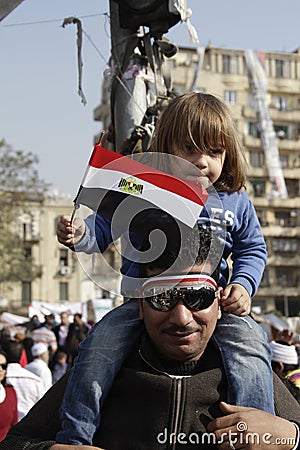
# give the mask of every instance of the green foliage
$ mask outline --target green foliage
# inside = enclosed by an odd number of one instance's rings
[[[49,184],[39,178],[36,166],[38,162],[38,157],[30,152],[25,152],[21,150],[15,150],[2,139],[0,145],[0,253],[0,283],[12,281],[31,281],[40,274],[41,269],[35,265],[30,252],[28,252],[28,242],[25,242],[19,230],[22,230],[20,217],[25,214],[30,216],[33,207],[38,207],[43,202],[44,196],[49,188]]]
[[[24,201],[32,199],[33,201],[41,198],[46,192],[49,187],[49,184],[39,178],[36,166],[38,162],[38,157],[30,152],[25,152],[21,150],[15,150],[2,139],[0,142],[0,205],[20,206],[24,207]]]

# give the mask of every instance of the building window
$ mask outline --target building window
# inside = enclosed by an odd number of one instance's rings
[[[69,299],[69,286],[68,282],[60,282],[59,285],[59,296],[60,302],[68,301]]]
[[[248,106],[255,110],[257,106],[255,97],[252,93],[248,93]]]
[[[263,152],[259,151],[251,150],[250,153],[250,162],[251,166],[256,167],[263,167],[265,163],[265,157]]]
[[[258,124],[255,122],[248,122],[248,135],[256,138],[260,138],[260,132],[258,128]]]
[[[68,266],[68,249],[60,249],[59,252],[60,252],[59,257],[59,265],[62,266]]]
[[[275,307],[281,314],[285,316],[294,317],[299,316],[299,311],[300,313],[299,306],[300,302],[299,301],[299,297],[290,297],[284,296],[275,300]]]
[[[26,259],[30,259],[32,256],[32,247],[30,246],[24,246],[24,255]]]
[[[238,73],[237,69],[238,65],[238,61],[237,56],[231,55],[222,55],[222,70],[223,74],[236,74]]]
[[[224,93],[224,102],[228,104],[236,104],[237,102],[237,92],[235,91],[225,90]]]
[[[264,227],[268,226],[268,222],[266,216],[266,210],[264,209],[256,209],[257,216],[260,224],[263,228]]]
[[[285,179],[287,189],[288,193],[288,197],[291,198],[297,197],[300,195],[299,186],[299,179]]]
[[[27,222],[22,224],[22,237],[24,241],[29,240],[32,238],[32,227],[31,223],[27,223]]]
[[[265,195],[265,181],[258,180],[256,181],[251,181],[252,192],[253,192],[254,197],[264,197]]]
[[[260,285],[260,287],[266,287],[270,286],[269,279],[269,273],[267,269],[265,269]]]
[[[288,131],[288,126],[278,124],[280,125],[274,125],[274,129],[276,136],[280,139],[288,139],[289,136]]]
[[[291,62],[287,60],[277,59],[275,60],[276,68],[276,78],[290,78],[291,76]]]
[[[271,240],[271,247],[273,252],[276,253],[294,253],[298,252],[299,245],[297,239],[279,238],[275,238]]]
[[[108,290],[102,289],[102,298],[105,299],[109,299],[110,297],[110,292]]]
[[[278,284],[282,286],[280,287],[291,287],[296,285],[296,281],[294,279],[294,275],[293,270],[290,269],[292,268],[284,268],[280,267],[282,268],[276,268],[276,279]]]
[[[298,124],[296,124],[292,127],[293,131],[293,139],[295,140],[299,140],[300,132],[300,125]]]
[[[22,284],[22,307],[26,307],[30,305],[32,300],[32,293],[31,286],[31,282],[27,281],[23,281]]]
[[[294,168],[299,168],[300,166],[300,154],[293,154],[293,156],[291,158],[291,167]]]
[[[288,98],[283,96],[273,96],[272,99],[272,103],[275,108],[281,111],[285,111],[288,110]]]
[[[275,211],[275,224],[283,227],[293,227],[297,226],[297,211]]]
[[[280,153],[279,157],[280,159],[280,163],[282,168],[288,168],[289,166],[289,159],[288,154]]]

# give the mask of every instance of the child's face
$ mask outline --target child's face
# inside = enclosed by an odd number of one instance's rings
[[[57,360],[58,364],[62,366],[66,363],[67,359],[66,357],[63,357]]]
[[[220,147],[220,148],[202,152],[195,149],[181,149],[175,148],[173,154],[187,161],[192,164],[193,170],[189,169],[188,174],[185,173],[184,163],[179,159],[175,157],[172,161],[172,171],[174,176],[182,177],[201,182],[205,188],[216,182],[221,175],[226,153],[224,149]]]

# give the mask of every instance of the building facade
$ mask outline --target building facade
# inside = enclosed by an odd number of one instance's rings
[[[267,105],[274,126],[279,153],[279,158],[289,198],[283,200],[269,197],[272,187],[269,175],[269,169],[260,137],[260,129],[255,109],[255,103],[250,84],[244,50],[217,48],[210,46],[205,49],[203,63],[199,72],[199,52],[194,48],[180,48],[177,54],[168,60],[171,71],[174,90],[179,94],[190,91],[192,85],[199,91],[213,94],[227,103],[233,114],[246,152],[249,165],[247,191],[255,206],[267,245],[269,254],[268,263],[258,292],[253,303],[263,311],[278,310],[285,315],[297,316],[300,312],[300,179],[300,49],[290,53],[286,52],[259,53],[264,65],[267,81]],[[109,122],[109,107],[106,93],[101,106],[95,109],[95,120],[100,120],[107,126]]]
[[[118,267],[117,259],[118,254],[113,247],[109,248],[102,259],[102,264],[95,260],[92,255],[80,255],[58,243],[56,236],[56,223],[61,214],[71,214],[73,209],[73,202],[68,198],[55,197],[46,197],[40,202],[33,203],[26,209],[31,211],[19,217],[16,226],[16,234],[21,238],[27,254],[31,256],[33,263],[40,268],[38,275],[32,280],[23,280],[6,283],[1,289],[2,295],[6,300],[5,310],[19,314],[27,314],[29,306],[33,301],[69,305],[67,303],[85,302],[96,299],[109,298],[119,303],[119,299],[116,294],[119,288],[120,276],[116,270],[108,285],[105,265],[105,261]]]

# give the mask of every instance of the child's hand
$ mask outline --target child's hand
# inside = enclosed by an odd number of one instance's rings
[[[70,223],[70,216],[63,215],[59,218],[56,229],[58,242],[67,246],[73,245],[78,243],[84,235],[85,231],[85,225],[84,221],[80,218],[76,218],[73,222],[73,224]]]
[[[221,304],[224,311],[240,316],[245,316],[249,314],[251,309],[251,300],[249,295],[246,289],[242,285],[233,283],[228,285],[223,291],[221,298]]]

